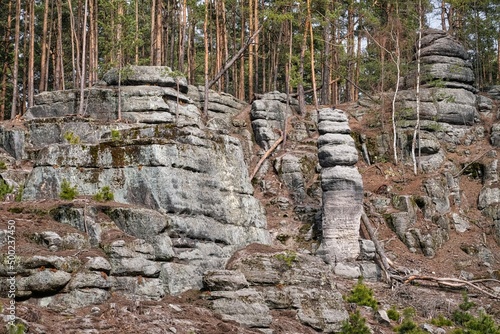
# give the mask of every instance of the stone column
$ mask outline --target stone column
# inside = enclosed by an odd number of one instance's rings
[[[318,111],[318,127],[320,135],[318,139],[318,152],[319,162],[322,168],[321,175],[323,195],[322,216],[322,226],[323,238],[317,253],[328,263],[335,264],[339,262],[347,262],[356,260],[360,252],[359,245],[359,234],[360,220],[363,208],[362,204],[363,198],[363,187],[362,178],[355,165],[358,160],[358,153],[353,139],[350,134],[350,130],[347,118],[343,111],[337,109],[325,108]]]

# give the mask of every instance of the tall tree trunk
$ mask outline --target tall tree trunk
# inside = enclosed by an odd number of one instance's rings
[[[155,24],[156,16],[156,0],[151,0],[151,13],[150,42],[150,65],[154,65],[156,64],[155,59],[156,51],[155,53],[156,29],[156,22]]]
[[[116,36],[118,43],[117,55],[118,67],[118,111],[117,120],[121,121],[122,111],[121,87],[122,71],[122,61],[123,63],[122,56],[123,58],[122,51],[122,47],[123,27],[122,23],[124,20],[124,13],[123,2],[120,0],[118,0],[118,9],[117,16],[118,22],[117,27]]]
[[[259,76],[255,74],[255,73],[259,73],[259,35],[257,35],[255,40],[254,43],[255,44],[254,51],[255,53],[254,60],[254,83],[253,90],[255,94],[255,90],[259,90]],[[254,21],[253,26],[253,30],[251,34],[249,35],[252,35],[257,31],[259,30],[259,2],[258,0],[254,0],[253,9],[254,10],[253,17]],[[254,94],[250,95],[252,97],[253,95]]]
[[[215,66],[217,72],[221,70],[223,62],[222,56],[223,52],[222,34],[223,26],[222,20],[220,17],[221,11],[220,6],[221,0],[215,0],[215,15],[216,23],[215,21],[216,39],[216,47],[215,54],[216,62]],[[218,81],[217,90],[220,92],[222,89],[223,79]]]
[[[134,61],[135,65],[139,65],[139,42],[138,44],[139,38],[139,0],[134,0],[135,2],[135,38],[134,42],[135,46],[135,54]]]
[[[443,0],[441,2],[441,11],[440,15],[441,19],[441,29],[444,31],[446,31],[446,2],[447,1]]]
[[[4,62],[2,70],[2,78],[1,85],[2,89],[0,95],[0,121],[3,121],[5,118],[7,91],[7,82],[8,62]],[[8,1],[8,9],[7,22],[4,37],[3,36],[4,51],[6,54],[10,54],[11,25],[12,17],[12,1]]]
[[[181,7],[180,9],[181,13],[180,17],[179,38],[179,51],[178,68],[181,73],[184,73],[184,68],[185,43],[187,27],[187,0],[183,0],[179,3],[181,3]]]
[[[64,75],[64,65],[63,42],[62,43],[63,35],[63,26],[62,17],[63,19],[62,10],[62,0],[57,0],[56,8],[57,10],[57,29],[56,52],[56,59],[54,78],[54,90],[65,90]]]
[[[25,16],[24,24],[23,39],[22,60],[23,60],[22,73],[22,94],[20,95],[18,100],[20,104],[18,110],[20,115],[24,115],[27,102],[28,98],[27,94],[27,90],[28,60],[29,56],[27,57],[24,55],[28,55],[28,41],[29,39],[28,34],[29,18],[27,20]],[[29,3],[24,4],[29,8]],[[27,11],[25,9],[24,14],[27,14]]]
[[[21,0],[17,0],[16,3],[15,18],[16,16],[15,24],[14,47],[14,62],[12,74],[13,80],[12,108],[11,111],[11,119],[14,119],[17,115],[17,110],[18,88],[18,81],[19,59],[19,52],[20,30],[21,3]]]
[[[195,36],[195,32],[196,22],[195,22],[193,10],[192,9],[189,13],[188,17],[191,18],[189,27],[188,28],[188,54],[187,52],[188,60],[188,73],[189,81],[192,85],[195,81],[196,73],[196,55]]]
[[[299,110],[300,114],[305,115],[306,111],[306,107],[304,87],[304,78],[305,70],[304,66],[305,60],[305,55],[307,47],[307,38],[309,30],[308,31],[309,20],[309,16],[306,16],[302,38],[299,67],[299,78],[300,82],[298,84],[297,90],[299,106]]]
[[[397,0],[395,4],[396,15],[395,42],[395,61],[397,73],[396,76],[396,82],[395,89],[392,101],[392,111],[391,118],[392,122],[393,140],[393,149],[394,163],[396,164],[398,163],[397,144],[397,139],[396,116],[396,102],[399,89],[400,80],[401,72],[401,61],[400,38],[400,26],[399,7],[399,3]],[[381,50],[381,52],[385,52],[385,50]]]
[[[498,32],[497,43],[497,82],[500,82],[500,31]]]
[[[204,46],[205,50],[204,61],[204,77],[205,81],[204,92],[204,101],[203,116],[206,120],[208,117],[208,99],[209,89],[208,85],[209,69],[209,49],[208,45],[209,43],[208,28],[209,0],[205,0],[205,17],[203,29],[204,33]]]
[[[305,29],[308,29],[310,34],[310,42],[311,64],[311,75],[313,94],[314,104],[316,109],[319,109],[318,105],[318,101],[316,89],[316,83],[315,68],[314,63],[315,59],[314,54],[314,37],[311,20],[312,21],[311,15],[310,0],[307,0],[307,15],[308,27]]]
[[[85,89],[84,91],[85,86],[86,68],[85,69],[86,63],[86,45],[87,35],[86,31],[87,23],[87,17],[88,1],[90,0],[85,0],[84,10],[83,17],[83,24],[84,30],[82,33],[82,56],[80,76],[80,101],[78,115],[82,116],[84,112],[84,107],[85,95],[84,97]]]
[[[255,46],[253,43],[249,46],[248,65],[248,86],[249,98],[252,99],[254,95],[254,54]],[[255,22],[253,17],[254,13],[254,9],[253,8],[254,4],[254,0],[250,0],[249,3],[250,7],[249,8],[249,16],[248,20],[249,26],[249,32],[251,36],[255,30],[254,24]]]
[[[156,36],[155,44],[156,48],[155,49],[155,65],[160,66],[162,65],[164,60],[163,55],[164,54],[163,49],[163,24],[162,19],[163,21],[163,14],[162,1],[158,0],[156,6],[155,31],[156,29],[155,38]]]
[[[322,73],[321,80],[320,103],[324,105],[328,105],[332,103],[331,100],[331,91],[332,91],[330,82],[331,80],[331,62],[332,54],[331,45],[333,41],[332,38],[332,30],[333,23],[328,21],[324,23],[323,36],[324,44],[323,59],[321,63],[322,67],[321,71]],[[334,1],[328,5],[327,14],[327,18],[332,6]]]
[[[76,35],[75,22],[75,18],[73,12],[71,0],[68,0],[68,6],[70,14],[70,25],[71,45],[72,57],[71,55],[72,63],[72,67],[73,87],[76,88],[77,86],[77,82],[79,81],[80,75],[79,61],[77,62],[76,58],[76,54],[79,54],[79,46],[75,46],[75,44],[79,44],[79,40]],[[78,60],[79,58],[81,56],[78,56]],[[83,26],[82,29],[84,32]]]
[[[98,59],[98,37],[97,39],[98,31],[97,12],[98,8],[97,5],[96,0],[89,0],[88,5],[89,12],[88,15],[89,24],[88,22],[89,30],[88,57],[89,61],[87,71],[87,79],[89,87],[93,85],[98,79],[97,74],[99,64]]]
[[[240,60],[239,75],[239,79],[237,83],[238,85],[238,91],[237,98],[241,100],[245,100],[245,63],[244,58],[241,58]],[[241,23],[240,40],[242,44],[245,37],[244,28],[246,24],[245,20],[244,9],[244,3],[245,2],[241,1],[240,10]],[[251,45],[250,44],[249,51],[249,55],[250,53],[250,49]]]
[[[417,48],[417,65],[416,88],[416,121],[413,134],[412,145],[412,150],[413,170],[415,175],[417,175],[417,162],[416,158],[415,153],[417,146],[417,140],[420,141],[420,86],[421,58],[420,60],[421,51],[422,23],[422,5],[421,0],[419,0],[418,8],[419,22],[419,26]],[[420,151],[420,144],[418,144],[419,153]],[[418,156],[420,157],[420,153]]]
[[[45,0],[43,22],[42,34],[41,47],[40,70],[39,92],[47,91],[47,78],[48,74],[47,57],[50,45],[47,43],[48,23],[49,6],[50,0]]]
[[[28,107],[32,107],[34,103],[34,70],[35,48],[35,3],[34,5],[35,0],[29,0],[29,48],[28,71],[28,86],[27,90],[28,96]]]
[[[351,0],[348,7],[348,9],[347,17],[348,15],[347,24],[347,78],[346,85],[347,101],[355,101],[355,88],[354,84],[355,80],[354,59],[354,29],[355,25],[354,20],[354,4]]]
[[[227,61],[228,61],[229,57],[227,30],[226,6],[224,0],[221,0],[222,23],[222,33],[223,55],[223,63]],[[223,86],[225,91],[228,92],[229,90],[229,72],[226,72],[223,78],[224,78]]]

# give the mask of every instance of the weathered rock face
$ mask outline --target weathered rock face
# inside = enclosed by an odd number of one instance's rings
[[[254,327],[264,331],[272,326],[273,320],[271,311],[278,312],[293,312],[298,320],[305,326],[327,333],[338,332],[342,323],[348,316],[342,302],[342,297],[339,292],[334,289],[334,278],[329,267],[318,258],[289,251],[284,252],[251,245],[246,249],[236,253],[228,265],[226,271],[208,272],[205,278],[205,288],[210,291],[210,297],[215,312],[221,314],[222,318],[235,321],[247,327]],[[281,286],[277,290],[274,286]]]
[[[287,118],[292,115],[292,111],[291,107],[298,105],[297,100],[291,98],[289,102],[290,106],[288,110],[286,104],[287,98],[286,94],[277,92],[271,92],[263,95],[252,103],[251,112],[251,117],[252,127],[254,131],[255,139],[256,143],[264,149],[268,149],[280,136],[278,130],[283,131]]]
[[[469,144],[476,140],[480,139],[471,127],[478,120],[477,99],[477,89],[473,88],[474,76],[465,48],[442,30],[429,29],[423,32],[421,53],[420,98],[420,111],[421,127],[424,131],[418,143],[422,156],[420,160],[424,171],[434,171],[440,168],[445,159],[443,150],[453,150],[456,145],[462,143]],[[398,92],[396,107],[400,118],[399,126],[401,130],[397,134],[409,157],[411,150],[411,140],[407,140],[407,134],[414,126],[416,117],[417,101],[415,92],[416,80],[416,72],[411,72],[402,81],[402,90]]]
[[[475,93],[477,90],[473,86],[475,80],[472,65],[469,61],[469,55],[463,46],[444,31],[435,29],[426,29],[422,35],[420,55],[422,67],[421,70],[421,84],[428,86],[435,86],[453,88],[461,88]],[[404,88],[411,88],[415,86],[416,80],[416,71],[406,76],[403,81]]]
[[[321,173],[321,185],[323,190],[322,225],[323,238],[318,253],[329,263],[334,263],[355,260],[359,254],[359,229],[362,210],[363,192],[363,184],[361,176],[354,165],[358,159],[358,154],[351,136],[347,118],[343,112],[337,109],[324,108],[318,111],[318,127],[320,134],[318,140],[319,162],[322,168]]]
[[[58,199],[64,179],[75,186],[80,196],[92,196],[105,187],[109,187],[116,202],[135,206],[131,208],[116,208],[103,211],[95,207],[73,208],[59,208],[53,212],[53,218],[87,233],[91,246],[111,248],[111,276],[140,276],[153,279],[151,288],[156,290],[145,293],[157,296],[167,293],[176,294],[190,288],[200,288],[203,271],[210,269],[220,269],[235,250],[253,242],[270,243],[263,207],[253,195],[240,141],[224,133],[231,125],[230,118],[245,104],[227,96],[214,93],[210,95],[211,113],[218,113],[211,130],[203,125],[197,104],[200,100],[192,100],[188,95],[197,96],[182,78],[174,78],[166,67],[131,67],[122,83],[120,91],[114,86],[95,87],[87,91],[89,101],[86,112],[91,118],[72,117],[78,105],[78,93],[72,91],[44,93],[36,97],[37,105],[28,112],[28,136],[21,130],[22,140],[9,140],[4,133],[2,143],[22,143],[24,147],[13,147],[11,152],[21,156],[29,154],[33,156],[34,166],[24,185],[23,200]],[[136,250],[122,239],[110,244],[103,244],[103,233],[109,225],[143,241],[143,251]],[[139,123],[105,124],[98,119],[116,119],[118,93],[121,97],[123,118]],[[108,85],[117,85],[117,73],[112,71],[103,78]],[[54,237],[46,240],[56,248]]]

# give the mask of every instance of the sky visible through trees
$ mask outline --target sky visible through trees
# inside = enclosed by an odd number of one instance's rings
[[[398,73],[403,74],[413,66],[419,18],[423,18],[424,26],[446,30],[463,44],[469,52],[479,90],[500,83],[499,47],[500,37],[500,0],[423,0],[421,9],[410,0],[247,0],[26,0],[0,0],[0,120],[22,115],[33,102],[33,96],[41,92],[64,89],[79,89],[94,85],[107,70],[113,67],[124,69],[129,65],[145,65],[168,66],[178,75],[184,75],[190,84],[201,85],[211,81],[244,48],[242,53],[210,88],[230,93],[240,99],[250,101],[254,94],[277,90],[293,94],[302,103],[335,104],[357,100],[361,93],[372,94],[395,89]],[[251,43],[244,49],[252,35]]]

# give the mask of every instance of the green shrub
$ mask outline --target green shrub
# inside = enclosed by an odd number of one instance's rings
[[[387,309],[387,314],[389,318],[390,319],[394,321],[399,321],[401,317],[401,315],[393,305],[388,311]]]
[[[6,164],[5,162],[0,160],[0,170],[6,170],[7,168]]]
[[[80,137],[72,132],[70,131],[66,131],[63,136],[66,141],[68,141],[68,143],[73,145],[75,144],[79,144],[80,142]]]
[[[437,318],[433,318],[431,321],[431,325],[432,324],[439,327],[448,326],[452,326],[453,324],[453,322],[449,319],[440,314]]]
[[[463,296],[464,301],[459,305],[459,309],[455,310],[453,314],[452,318],[456,325],[463,327],[455,329],[452,333],[455,334],[500,334],[500,328],[495,322],[491,316],[481,311],[478,317],[476,317],[469,312],[470,309],[475,306],[475,303],[469,301],[468,296],[465,292]]]
[[[24,324],[20,323],[18,323],[14,325],[9,325],[8,328],[8,333],[11,334],[24,334],[26,329],[25,328]]]
[[[6,181],[0,178],[0,200],[3,200],[7,194],[12,193],[13,189],[14,189],[13,186],[9,186],[6,182]]]
[[[114,200],[114,195],[111,191],[109,186],[105,186],[97,192],[93,197],[94,200],[99,201],[110,201]]]
[[[408,308],[403,311],[404,319],[401,324],[401,325],[395,327],[394,329],[396,333],[405,334],[426,334],[427,332],[420,328],[413,320],[413,318],[415,314],[415,310],[412,308]]]
[[[64,200],[71,200],[75,199],[78,195],[78,190],[77,192],[76,186],[71,186],[71,184],[65,179],[63,179],[61,186],[61,190],[59,194],[59,197]]]
[[[351,292],[351,293],[346,299],[347,302],[355,303],[358,305],[371,307],[375,312],[378,308],[378,304],[373,295],[373,291],[369,288],[363,283],[363,277],[360,277],[357,283]]]
[[[349,319],[345,320],[342,324],[342,327],[340,333],[343,334],[370,334],[371,332],[369,328],[368,328],[366,324],[366,320],[361,316],[359,310],[356,310],[356,312],[350,314]]]

